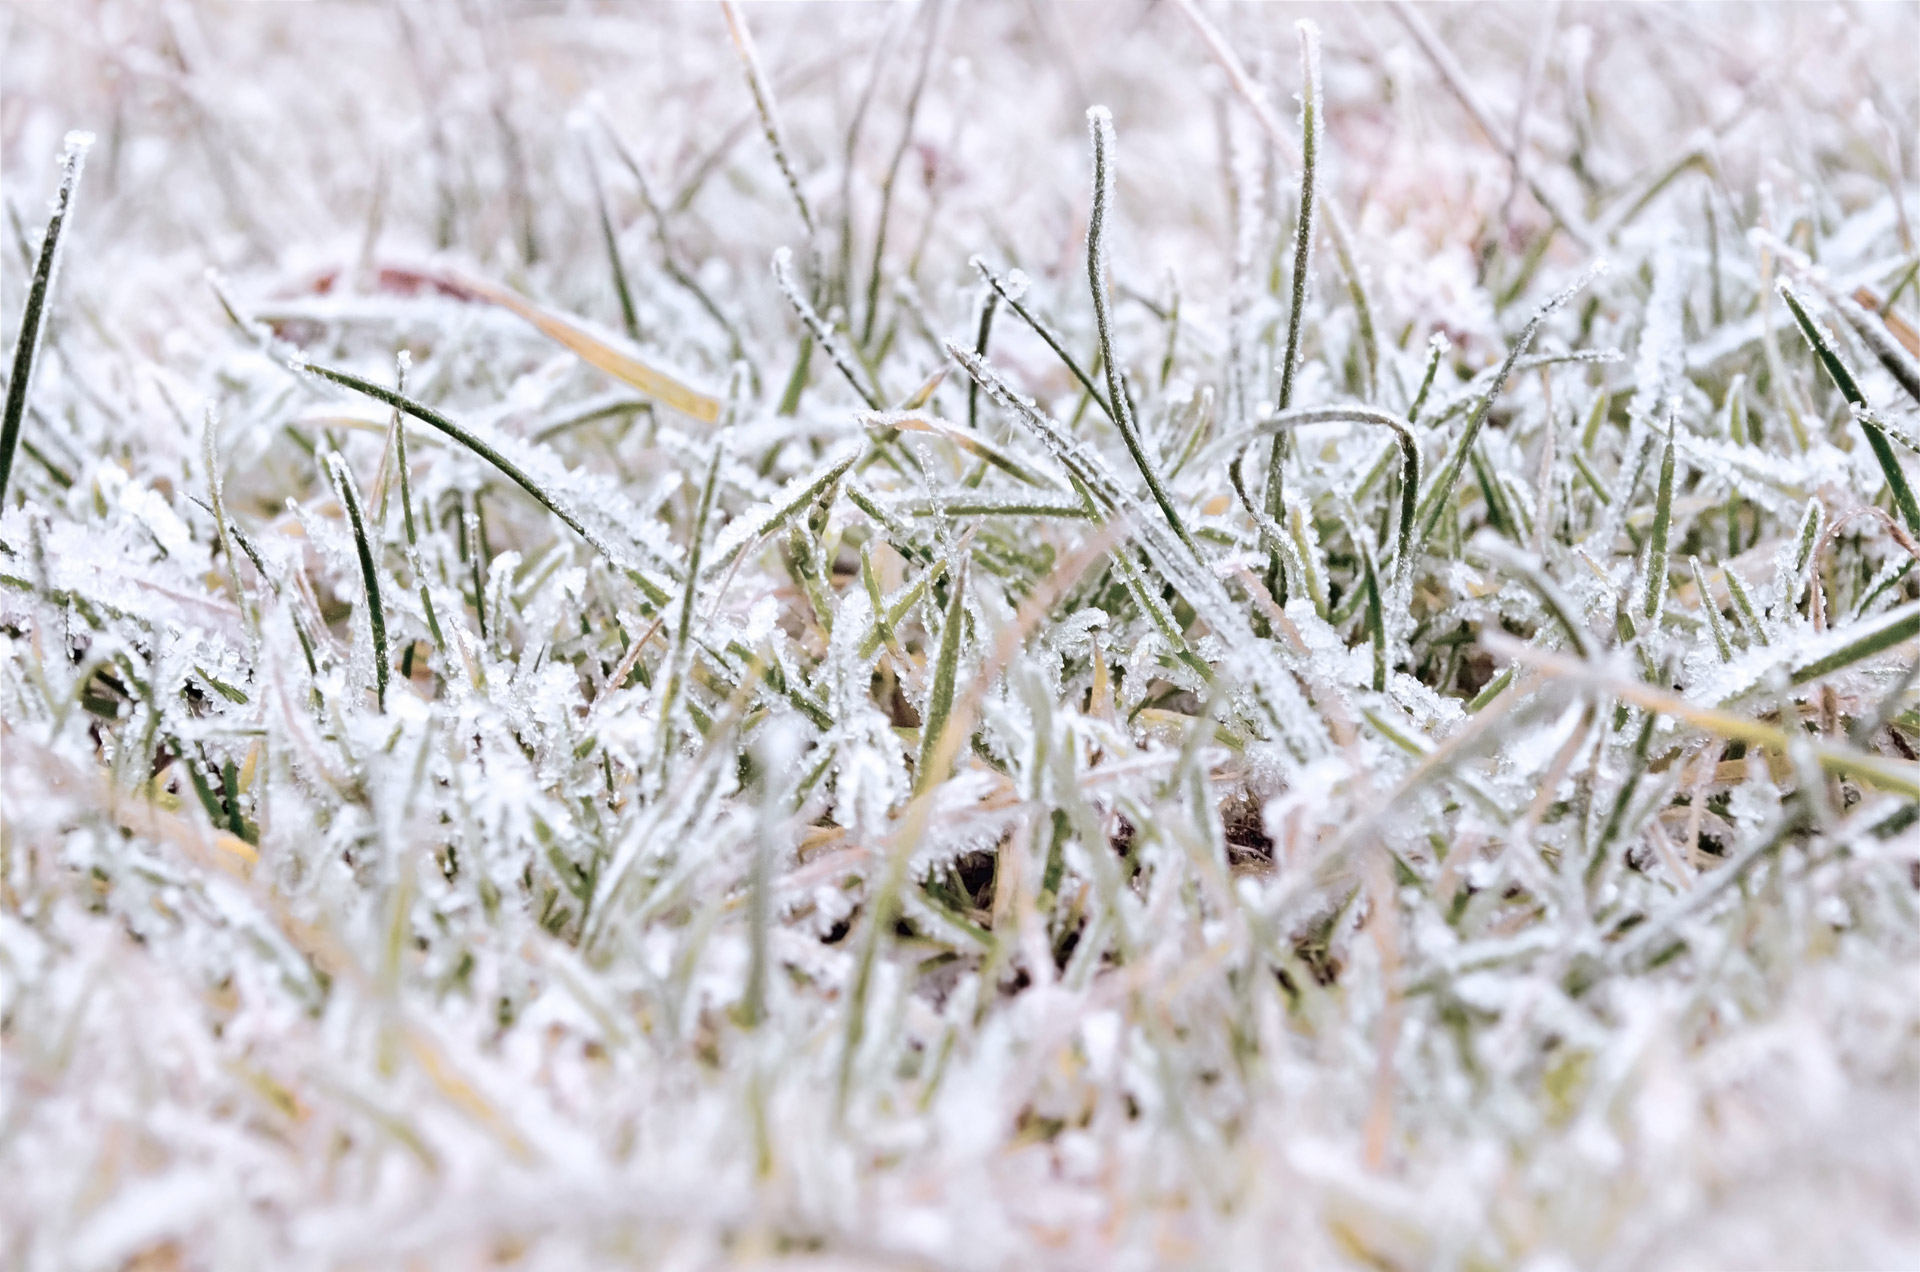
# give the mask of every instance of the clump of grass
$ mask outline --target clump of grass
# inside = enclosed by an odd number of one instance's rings
[[[892,14],[738,7],[472,16],[435,0],[407,7],[401,46],[376,21],[270,5],[204,29],[181,7],[115,53],[117,70],[166,67],[128,99],[94,99],[106,53],[18,23],[7,45],[11,137],[99,118],[105,144],[54,326],[45,320],[79,149],[30,270],[0,445],[0,752],[5,1226],[24,1266],[471,1264],[746,1266],[785,1256],[947,1267],[1299,1264],[1404,1267],[1898,1263],[1917,1238],[1905,1140],[1920,869],[1920,511],[1913,503],[1911,156],[1827,107],[1835,86],[1897,83],[1913,12],[1863,8],[1848,40],[1808,39],[1801,10],[1758,8],[1710,33],[1690,9],[1327,11],[1317,25],[1183,1],[1072,29],[1046,6],[925,6]],[[1680,83],[1661,67],[1710,36],[1715,54]],[[1912,105],[1879,94],[1874,109],[1913,135]]]

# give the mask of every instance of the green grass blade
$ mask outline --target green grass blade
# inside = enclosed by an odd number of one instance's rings
[[[1668,586],[1669,552],[1668,546],[1672,516],[1673,491],[1675,471],[1675,443],[1674,432],[1678,420],[1671,417],[1659,475],[1654,517],[1651,532],[1642,616],[1658,628]]]
[[[975,355],[983,359],[987,356],[993,321],[1001,296],[999,288],[995,286],[989,288],[981,302],[974,347]],[[977,432],[979,425],[978,413],[979,387],[978,382],[968,381],[968,415],[967,422],[969,430]]]
[[[1416,552],[1424,553],[1429,544],[1494,402],[1499,397],[1515,365],[1530,345],[1548,316],[1563,306],[1605,268],[1603,263],[1590,269],[1574,283],[1550,299],[1533,314],[1501,365],[1487,391],[1479,398],[1449,459],[1420,502]]]
[[[963,556],[953,575],[926,709],[923,715],[914,789],[916,797],[947,777],[944,773],[935,774],[936,758],[941,752],[941,738],[947,728],[952,709],[963,635],[966,620],[964,604],[969,565]]]
[[[656,790],[664,790],[673,753],[674,737],[673,717],[688,665],[688,653],[698,593],[701,559],[719,480],[719,474],[727,448],[724,437],[712,450],[689,540],[686,577],[669,657],[666,683],[663,687],[658,718],[659,748],[656,764]]]
[[[1274,414],[1252,426],[1218,438],[1202,452],[1203,462],[1231,445],[1241,447],[1264,434],[1285,432],[1309,425],[1350,422],[1385,428],[1394,432],[1400,453],[1401,499],[1399,522],[1396,536],[1395,579],[1401,575],[1411,558],[1412,538],[1416,522],[1421,470],[1419,441],[1407,422],[1387,411],[1356,404],[1325,407],[1296,408]]]
[[[1782,280],[1776,286],[1816,357],[1843,396],[1856,411],[1856,418],[1882,471],[1902,519],[1911,533],[1920,535],[1920,507],[1885,433],[1853,376],[1824,332],[1808,312],[1788,281]]]
[[[1750,640],[1761,645],[1770,644],[1762,622],[1743,585],[1732,567],[1726,567],[1723,572],[1734,607],[1736,618]]]
[[[638,345],[642,343],[640,324],[619,246],[618,237],[606,195],[605,184],[598,160],[584,124],[578,128],[581,152],[588,171],[598,223],[621,313],[623,327],[628,338]]]
[[[358,493],[351,473],[342,457],[336,452],[327,455],[326,463],[330,479],[347,513],[357,549],[365,593],[373,649],[377,700],[380,712],[384,713],[390,670],[390,660],[384,611],[379,586],[377,568]]]
[[[1730,662],[1733,657],[1733,649],[1718,606],[1712,595],[1706,575],[1697,556],[1689,556],[1689,564],[1699,597],[1701,608],[1707,620],[1720,659],[1723,663]]]
[[[598,534],[586,526],[566,504],[491,445],[441,413],[388,388],[343,371],[300,361],[296,367],[383,402],[423,422],[469,449],[507,476],[631,579],[655,606],[667,603],[670,594],[631,565]]]
[[[1362,564],[1367,628],[1373,647],[1373,689],[1378,692],[1385,691],[1388,671],[1387,656],[1387,639],[1384,618],[1384,609],[1373,552],[1365,543],[1356,541]]]
[[[1838,648],[1792,670],[1790,679],[1793,686],[1805,685],[1844,669],[1920,635],[1920,602],[1915,602],[1844,629],[1851,637]]]
[[[817,232],[815,219],[790,156],[772,87],[760,63],[755,43],[742,15],[733,0],[722,0],[721,9],[731,38],[742,61],[751,94],[767,141],[800,217],[810,244],[815,240]]]
[[[1128,452],[1172,529],[1197,559],[1204,560],[1146,450],[1121,380],[1120,369],[1113,343],[1107,280],[1104,227],[1112,196],[1111,151],[1113,143],[1111,115],[1102,106],[1087,111],[1094,156],[1093,195],[1087,241],[1087,268],[1109,397],[1116,413],[1114,418]]]
[[[781,246],[772,257],[772,271],[778,285],[816,343],[826,350],[836,368],[870,410],[881,410],[882,395],[877,388],[870,387],[854,367],[851,360],[835,338],[833,330],[818,314],[811,303],[801,291],[792,273],[792,254],[790,249]],[[797,392],[790,394],[797,404]]]
[[[969,262],[987,281],[996,295],[1014,311],[1043,341],[1081,385],[1096,405],[1112,420],[1117,421],[1115,409],[1104,392],[1074,357],[1066,350],[1055,332],[1023,304],[1008,282],[993,271],[977,254]],[[976,356],[984,359],[985,353],[976,349]]]
[[[1319,32],[1311,21],[1298,21],[1302,64],[1302,154],[1298,216],[1296,224],[1287,335],[1281,364],[1277,406],[1284,412],[1291,404],[1299,359],[1305,306],[1310,276],[1316,189],[1317,158],[1321,137]],[[1266,500],[1268,514],[1278,520],[1284,507],[1284,462],[1290,450],[1291,434],[1276,434],[1270,446]],[[1269,587],[1277,587],[1282,577],[1282,562],[1275,556],[1269,560]]]
[[[63,232],[94,136],[88,132],[69,133],[61,159],[62,176],[29,286],[0,423],[0,506],[4,506],[4,499],[27,408],[31,381],[60,254]]]
[[[1407,422],[1410,426],[1417,425],[1434,383],[1441,360],[1451,348],[1451,341],[1444,333],[1436,332],[1429,338],[1428,353],[1421,382],[1407,412]]]

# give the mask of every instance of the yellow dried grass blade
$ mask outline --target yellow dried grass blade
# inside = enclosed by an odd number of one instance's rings
[[[682,413],[704,423],[713,423],[719,418],[721,403],[717,398],[697,390],[633,356],[618,349],[561,314],[551,311],[505,288],[461,276],[454,284],[458,290],[514,313],[594,367]]]

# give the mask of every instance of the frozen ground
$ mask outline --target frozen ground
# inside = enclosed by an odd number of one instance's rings
[[[0,835],[0,1263],[39,1268],[664,1267],[1910,1268],[1920,1263],[1920,744],[1917,550],[1916,5],[1245,7],[1142,0],[743,8],[525,3],[279,4],[13,0],[0,9],[4,347],[15,346],[69,129],[92,130],[30,374],[12,362],[0,572],[5,825]]]

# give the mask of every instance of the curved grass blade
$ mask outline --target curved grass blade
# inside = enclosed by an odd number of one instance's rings
[[[1031,468],[978,434],[945,421],[912,411],[896,412],[862,412],[858,418],[869,427],[877,430],[920,432],[945,438],[1026,485],[1055,490],[1061,489],[1061,484],[1046,474]],[[979,385],[970,381],[970,387],[977,391]]]
[[[670,594],[629,564],[602,538],[589,528],[561,501],[495,448],[446,416],[391,389],[346,372],[299,360],[295,367],[354,390],[413,416],[469,449],[507,476],[630,578],[655,606],[667,603]]]
[[[582,156],[589,174],[597,218],[627,337],[637,345],[641,340],[639,320],[620,250],[598,158],[594,151],[586,125],[583,119],[573,125],[579,140]]]
[[[1262,435],[1287,431],[1310,425],[1332,423],[1358,423],[1390,429],[1395,433],[1401,455],[1401,506],[1396,549],[1395,578],[1401,573],[1410,559],[1412,535],[1415,525],[1421,468],[1418,440],[1407,421],[1386,411],[1356,404],[1325,407],[1298,408],[1279,412],[1249,427],[1221,437],[1208,445],[1202,456],[1203,463],[1231,447],[1242,448]]]

